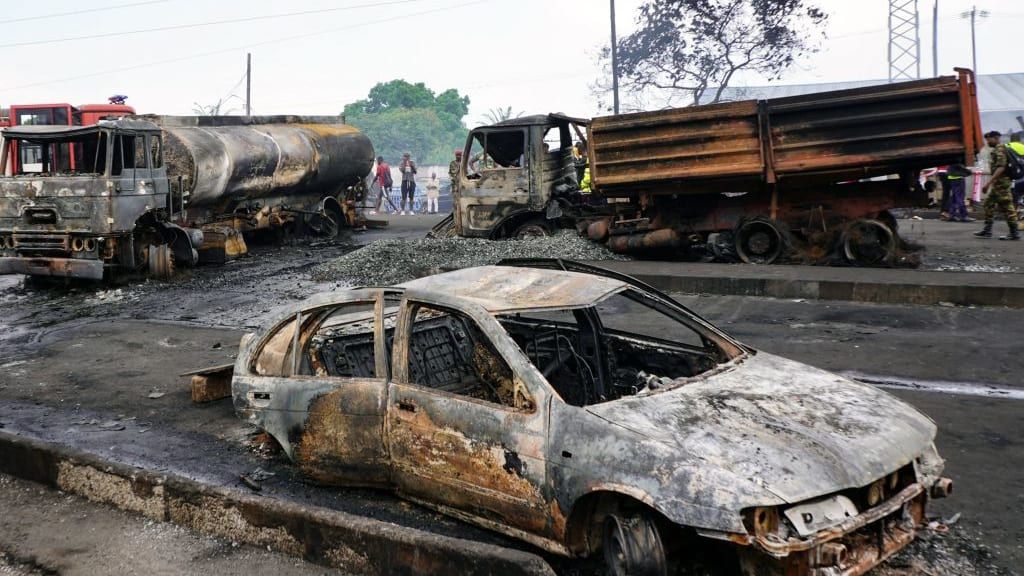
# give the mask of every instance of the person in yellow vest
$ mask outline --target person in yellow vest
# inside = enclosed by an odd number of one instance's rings
[[[1024,202],[1024,178],[1014,182],[1012,189],[1013,204],[1017,208],[1019,214],[1021,206]],[[1024,156],[1024,143],[1020,142],[1021,132],[1016,132],[1011,135],[1011,140],[1008,145],[1018,156]]]
[[[948,221],[955,222],[969,222],[974,220],[968,216],[965,201],[965,176],[970,174],[970,171],[962,165],[952,165],[947,168],[947,180],[950,190],[948,206]]]
[[[590,170],[589,166],[585,166],[582,179],[580,183],[580,189],[581,193],[589,195],[592,191],[591,186],[591,179]]]

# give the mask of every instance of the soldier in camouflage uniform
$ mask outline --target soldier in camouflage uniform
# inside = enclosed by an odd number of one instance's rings
[[[976,232],[974,236],[991,239],[995,213],[997,208],[1004,214],[1009,228],[1009,234],[1000,238],[1000,240],[1020,240],[1020,235],[1018,229],[1017,213],[1012,198],[1012,181],[1007,173],[1008,161],[1008,153],[1005,147],[1000,144],[1001,133],[993,131],[985,135],[987,144],[992,148],[990,159],[991,178],[984,189],[988,194],[983,205],[985,212],[985,221],[983,230]]]

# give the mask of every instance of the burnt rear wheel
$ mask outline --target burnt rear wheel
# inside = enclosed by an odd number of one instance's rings
[[[651,515],[643,511],[623,515],[613,514],[607,516],[604,523],[603,544],[604,559],[608,572],[611,576],[665,576],[667,572],[666,554],[657,527]]]
[[[764,264],[770,264],[776,261],[783,254],[785,246],[783,233],[779,229],[772,221],[765,218],[757,218],[745,222],[737,229],[734,236],[736,253],[745,263]]]
[[[845,258],[852,263],[869,266],[886,264],[892,260],[896,253],[896,237],[892,229],[880,220],[861,219],[853,222],[844,231],[841,242]]]

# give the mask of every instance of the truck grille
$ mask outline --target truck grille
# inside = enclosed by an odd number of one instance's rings
[[[66,235],[44,234],[13,234],[14,248],[20,253],[25,254],[65,252],[69,252],[69,237]]]

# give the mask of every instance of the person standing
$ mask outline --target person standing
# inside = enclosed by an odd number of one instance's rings
[[[378,156],[377,160],[376,179],[379,190],[374,209],[369,214],[374,215],[381,210],[383,200],[386,194],[390,201],[390,194],[392,190],[393,184],[390,167],[384,160],[383,156]]]
[[[1013,203],[1018,212],[1019,217],[1021,207],[1024,202],[1024,178],[1014,181],[1012,188],[1012,195]],[[1011,140],[1008,146],[1019,156],[1024,157],[1024,143],[1020,142],[1021,132],[1016,132],[1011,135]]]
[[[428,214],[438,214],[439,183],[435,172],[431,172],[429,180],[426,185],[427,211]]]
[[[948,220],[952,222],[969,222],[973,220],[968,217],[965,201],[965,193],[966,183],[964,177],[971,172],[961,165],[953,165],[948,167],[947,174],[947,180],[950,191],[950,197],[947,206],[948,216]]]
[[[1013,204],[1011,191],[1012,181],[1007,173],[1008,165],[1008,153],[1006,148],[1000,144],[1001,134],[997,131],[991,131],[985,134],[986,143],[991,147],[990,160],[991,180],[982,188],[987,195],[984,201],[985,221],[984,228],[973,235],[979,237],[991,239],[995,213],[997,209],[1005,216],[1010,233],[999,240],[1020,240],[1016,208]]]
[[[400,171],[402,175],[401,194],[401,210],[400,214],[406,215],[406,201],[408,198],[409,210],[409,215],[413,214],[413,204],[416,186],[415,177],[417,170],[415,163],[411,158],[411,153],[405,151],[400,166]]]
[[[457,194],[459,182],[459,174],[461,167],[463,151],[457,148],[454,152],[454,159],[449,163],[450,189],[453,199],[457,197]]]

